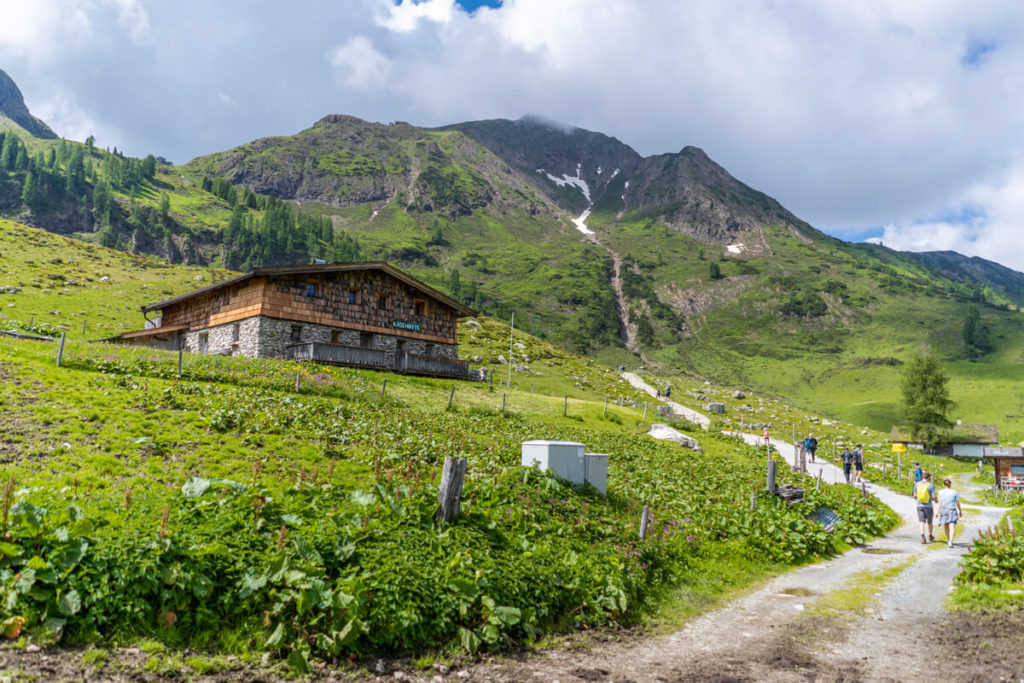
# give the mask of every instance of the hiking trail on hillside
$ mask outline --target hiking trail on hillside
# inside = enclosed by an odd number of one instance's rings
[[[741,597],[696,618],[674,634],[635,636],[604,632],[570,637],[568,646],[480,663],[446,675],[401,673],[403,680],[430,681],[457,680],[508,683],[521,681],[639,683],[695,681],[930,681],[938,668],[945,681],[965,681],[1024,676],[1024,667],[1011,656],[948,658],[954,643],[962,638],[982,649],[989,633],[979,628],[965,634],[959,624],[971,618],[948,613],[943,603],[959,570],[958,564],[978,530],[996,524],[1006,509],[979,505],[972,493],[979,488],[967,475],[958,479],[965,514],[954,546],[920,543],[915,498],[865,481],[862,491],[879,499],[898,513],[904,522],[888,535],[838,556],[771,578]],[[829,485],[843,480],[842,470],[824,457],[807,464],[808,474]],[[707,428],[708,416],[671,401],[672,411]],[[868,592],[853,608],[835,610],[827,605],[843,604],[852,586]],[[773,445],[785,463],[794,463],[794,445],[774,440]],[[1012,635],[1023,618],[1006,615],[994,617]],[[654,390],[633,373],[624,373],[624,379],[653,395]],[[750,445],[763,446],[762,436],[739,434]]]

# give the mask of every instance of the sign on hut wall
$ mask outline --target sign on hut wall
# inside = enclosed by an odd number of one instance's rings
[[[393,320],[393,328],[398,329],[415,332],[422,332],[420,323],[398,320]]]

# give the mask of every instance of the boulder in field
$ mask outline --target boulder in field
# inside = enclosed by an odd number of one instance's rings
[[[663,423],[653,423],[648,434],[653,438],[670,441],[699,452],[701,451],[697,440]]]

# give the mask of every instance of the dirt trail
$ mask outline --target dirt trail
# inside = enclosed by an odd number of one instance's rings
[[[920,544],[915,499],[865,482],[864,489],[900,513],[904,524],[882,539],[827,561],[797,569],[770,580],[743,597],[694,620],[676,633],[629,642],[603,642],[591,649],[564,648],[513,661],[480,664],[459,675],[465,681],[604,681],[623,683],[678,681],[854,681],[929,681],[939,665],[945,680],[982,680],[1002,676],[1006,663],[976,658],[945,660],[946,654],[934,651],[937,624],[950,619],[942,604],[975,531],[997,521],[1005,509],[973,505],[969,477],[963,477],[966,523],[959,525],[959,533],[967,533],[950,549],[943,543]],[[874,600],[838,614],[816,609],[815,601],[887,570],[896,573],[890,579],[876,579]],[[842,478],[841,469],[821,460],[808,466],[827,483]],[[796,454],[791,444],[775,443],[776,449],[790,463]],[[751,444],[760,441],[755,435],[743,435]]]
[[[706,429],[710,426],[710,418],[706,415],[676,402],[670,400],[662,399],[662,402],[669,406],[672,410],[674,414],[684,418]],[[621,375],[628,383],[653,397],[657,397],[657,390],[645,382],[636,374],[629,372],[625,372]]]

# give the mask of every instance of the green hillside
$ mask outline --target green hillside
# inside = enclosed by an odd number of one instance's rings
[[[1018,303],[1024,276],[987,262],[944,255],[910,256],[878,246],[847,244],[812,229],[773,200],[736,180],[696,148],[644,158],[614,138],[533,120],[472,122],[440,129],[370,123],[350,117],[329,116],[296,135],[260,140],[176,167],[72,142],[6,135],[0,149],[0,212],[20,222],[169,262],[243,270],[260,265],[328,260],[385,259],[485,313],[509,321],[514,310],[520,327],[566,349],[589,354],[611,365],[646,366],[666,375],[701,377],[794,398],[808,406],[881,429],[899,420],[896,389],[900,364],[925,345],[950,364],[959,416],[969,421],[1002,421],[1006,435],[1024,433],[1015,386],[1021,354]],[[983,338],[965,344],[962,325],[977,314]],[[587,206],[592,237],[581,234],[570,222]]]
[[[521,332],[512,340],[512,388],[277,361],[188,355],[178,379],[176,353],[83,342],[73,326],[60,369],[55,366],[56,344],[0,337],[2,434],[0,578],[4,633],[17,644],[90,643],[101,676],[107,648],[133,643],[146,651],[145,671],[218,671],[243,665],[273,672],[305,672],[317,661],[343,667],[348,658],[424,652],[443,657],[480,649],[498,650],[534,642],[548,633],[642,620],[671,601],[683,615],[702,611],[731,591],[793,565],[824,557],[892,527],[892,513],[850,488],[827,486],[796,507],[768,500],[749,510],[749,495],[763,487],[765,455],[718,431],[699,434],[702,454],[648,438],[642,398],[609,369]],[[85,321],[106,333],[136,320],[139,304],[206,283],[229,273],[163,264],[3,221],[0,226],[4,276],[21,290],[3,293],[5,327],[24,327],[26,314],[43,333],[62,323]],[[532,438],[575,439],[611,456],[608,497],[519,468],[519,443]],[[445,527],[433,522],[439,466],[450,455],[469,459],[461,519]],[[509,355],[509,328],[485,317],[460,326],[462,353],[490,365]],[[801,430],[812,417],[752,396],[750,417],[801,420]],[[805,519],[807,512],[824,503],[846,519],[833,535]],[[656,515],[648,542],[637,540],[638,513],[646,503]],[[811,483],[781,467],[781,481]]]

